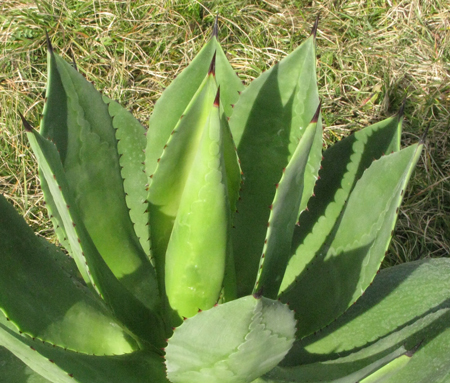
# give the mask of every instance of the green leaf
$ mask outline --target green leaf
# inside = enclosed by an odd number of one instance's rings
[[[0,382],[5,383],[52,383],[35,372],[28,366],[6,349],[4,347],[0,347]]]
[[[184,321],[182,325],[176,329],[166,348],[166,356],[167,372],[169,380],[174,383],[200,383],[204,382],[227,383],[242,383],[249,382],[276,366],[290,348],[294,339],[295,323],[292,312],[284,305],[279,302],[264,298],[256,298],[252,296],[247,296],[199,313],[195,316]]]
[[[233,232],[233,251],[236,265],[238,289],[239,295],[247,295],[252,291],[264,242],[270,211],[269,207],[273,200],[276,190],[275,186],[281,178],[283,170],[294,152],[306,128],[314,115],[319,103],[315,71],[315,38],[311,36],[293,52],[279,63],[252,82],[248,88],[242,93],[230,119],[230,127],[236,143],[243,173],[243,185],[237,207],[238,212],[235,216],[234,224],[236,228]],[[322,139],[320,129],[318,129],[312,148],[305,178],[305,190],[299,210],[304,209],[313,189],[320,163],[322,148]]]
[[[235,104],[239,96],[239,92],[243,90],[244,86],[234,72],[216,38],[213,36],[190,63],[165,90],[157,102],[149,122],[149,127],[146,154],[146,170],[148,175],[153,174],[158,164],[157,160],[160,158],[164,150],[164,146],[169,139],[172,131],[199,88],[204,79],[214,55],[216,55],[216,79],[218,84],[221,88],[221,96],[222,102],[226,116],[231,116],[232,109],[231,104]]]
[[[102,99],[102,95],[78,72],[55,53],[49,52],[48,58],[49,76],[49,83],[47,91],[48,101],[45,107],[41,130],[44,137],[54,142],[58,150],[73,201],[77,206],[85,226],[96,247],[116,277],[145,305],[153,306],[157,295],[154,271],[134,231],[126,202],[115,133],[108,107]]]
[[[448,277],[450,270],[450,259],[438,259],[413,262],[382,270],[363,296],[346,313],[320,332],[295,342],[293,347],[281,364],[263,377],[260,381],[271,382],[354,382],[364,378],[387,382],[444,382],[450,367],[450,362],[447,357],[450,347],[450,283]]]
[[[165,336],[159,314],[146,306],[119,282],[101,256],[97,250],[85,227],[79,211],[73,200],[55,145],[42,137],[36,131],[32,130],[27,132],[28,139],[35,154],[59,212],[78,267],[86,282],[95,289],[108,305],[116,317],[128,327],[133,333],[157,347],[161,347],[164,343]]]
[[[303,337],[327,325],[343,313],[358,299],[373,280],[380,266],[388,247],[396,221],[399,206],[411,174],[420,155],[423,144],[415,145],[383,157],[373,163],[357,182],[330,234],[326,237],[318,253],[305,270],[279,297],[285,302],[289,302],[295,311],[299,321],[297,337]]]
[[[148,256],[150,255],[150,248],[148,224],[148,216],[145,212],[147,208],[147,191],[145,186],[148,181],[145,172],[145,164],[146,130],[136,118],[118,103],[104,96],[103,99],[108,106],[108,111],[112,119],[113,126],[116,131],[117,147],[121,169],[121,175],[123,179],[123,185],[126,196],[126,202],[129,209],[130,218],[134,225],[134,229],[138,237],[142,247]],[[155,276],[150,280],[156,282]],[[155,290],[156,286],[151,289]]]
[[[323,244],[325,239],[332,231],[352,190],[363,173],[372,163],[374,159],[378,159],[384,155],[400,150],[400,140],[402,120],[401,116],[395,116],[365,128],[338,142],[325,151],[320,176],[315,189],[315,196],[309,201],[308,210],[303,212],[299,220],[299,226],[295,228],[292,249],[293,254],[290,259],[280,290],[285,290],[304,270],[318,252]]]
[[[217,90],[213,74],[208,74],[189,105],[173,131],[155,170],[155,173],[151,175],[148,198],[149,203],[150,227],[152,252],[155,259],[161,291],[164,291],[164,273],[165,255],[168,243],[178,211],[183,191],[194,161],[197,151]]]
[[[78,280],[62,268],[67,263],[72,262],[54,246],[39,239],[2,195],[0,197],[0,242],[2,267],[0,269],[0,308],[6,317],[24,333],[43,341],[82,353],[95,354],[123,354],[138,349],[138,345],[121,327],[99,299]]]
[[[104,356],[98,356],[82,354],[56,347],[33,339],[25,335],[20,335],[5,319],[0,317],[0,345],[5,347],[40,375],[54,383],[124,383],[140,383],[150,380],[156,383],[168,383],[165,374],[163,360],[160,355],[150,351],[138,351],[128,354]]]
[[[204,310],[211,308],[218,300],[222,285],[227,255],[230,251],[229,244],[231,223],[226,181],[226,174],[223,151],[223,137],[225,133],[221,123],[218,101],[219,92],[215,102],[210,104],[210,112],[203,130],[200,142],[182,193],[178,211],[167,249],[165,264],[165,279],[166,291],[171,307],[178,312],[179,317],[190,317],[195,315],[199,309]]]
[[[293,155],[285,169],[278,185],[272,205],[268,223],[267,233],[262,255],[260,266],[260,270],[255,287],[255,291],[260,291],[265,296],[269,298],[276,299],[289,258],[292,239],[295,225],[301,212],[300,206],[304,190],[305,169],[306,169],[311,148],[314,141],[317,129],[317,118],[313,118],[315,119],[308,125]]]
[[[382,270],[363,296],[342,316],[322,331],[296,342],[283,363],[285,367],[337,359],[358,352],[362,362],[373,357],[381,357],[402,345],[408,350],[419,347],[406,366],[392,378],[392,382],[413,382],[422,381],[439,382],[448,374],[450,363],[447,356],[450,351],[450,283],[448,277],[450,270],[450,259],[435,259],[408,263]]]
[[[327,361],[301,365],[292,367],[282,367],[278,366],[261,378],[258,382],[277,383],[293,383],[297,382],[320,383],[345,383],[366,382],[366,379],[372,379],[377,376],[383,378],[387,375],[403,367],[411,358],[405,355],[407,352],[403,346],[384,356],[376,357],[374,361],[361,356],[367,350],[362,350],[344,357]]]

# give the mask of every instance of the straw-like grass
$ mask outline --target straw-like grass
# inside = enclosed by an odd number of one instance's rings
[[[0,188],[38,233],[54,240],[40,191],[36,165],[19,122],[17,111],[21,111],[35,125],[39,125],[39,115],[43,108],[46,77],[45,29],[56,48],[68,61],[74,56],[80,71],[101,90],[130,109],[141,121],[147,121],[154,103],[168,84],[194,57],[208,37],[216,14],[220,21],[220,38],[231,63],[246,84],[295,48],[308,34],[317,14],[321,14],[318,36],[318,64],[319,86],[322,99],[326,143],[333,142],[355,130],[394,114],[406,97],[404,133],[403,140],[405,144],[416,142],[429,124],[428,144],[412,180],[401,211],[390,254],[384,263],[393,264],[430,256],[447,256],[450,251],[450,152],[449,144],[450,94],[450,9],[446,0],[294,1],[239,1],[85,0],[7,0],[0,3]]]

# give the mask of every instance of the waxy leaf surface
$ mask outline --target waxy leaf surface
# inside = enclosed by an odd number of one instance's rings
[[[45,242],[36,237],[30,228],[3,196],[0,196],[0,245],[1,251],[0,286],[0,310],[20,331],[40,340],[82,353],[98,355],[127,353],[137,349],[138,345],[121,327],[100,299],[89,290],[78,277],[71,275],[73,261],[65,255],[53,245]],[[69,264],[66,272],[64,267]]]
[[[205,383],[209,382],[222,383],[244,383],[252,381],[278,364],[291,347],[295,330],[295,321],[292,313],[284,304],[263,297],[258,299],[252,296],[247,296],[199,313],[195,317],[185,320],[183,324],[177,328],[166,349],[166,359],[168,378],[172,383]]]
[[[158,293],[153,289],[156,285],[154,271],[135,233],[126,202],[116,137],[111,117],[101,95],[82,75],[55,53],[51,50],[48,55],[49,81],[47,92],[48,100],[44,109],[41,131],[44,137],[54,142],[58,150],[70,192],[79,211],[86,229],[99,252],[117,278],[145,305],[153,306]]]
[[[396,221],[399,206],[412,171],[421,153],[422,145],[414,145],[400,151],[385,156],[374,162],[358,181],[344,207],[342,212],[331,233],[325,238],[324,242],[316,256],[304,271],[287,290],[279,296],[284,302],[288,302],[295,311],[299,321],[297,337],[303,337],[327,325],[347,310],[362,294],[372,281],[379,269],[388,247]],[[366,207],[362,213],[361,206]]]
[[[252,292],[263,246],[270,212],[269,207],[274,199],[275,191],[283,171],[317,109],[319,102],[315,71],[315,41],[312,35],[293,52],[280,62],[253,81],[241,95],[230,119],[230,127],[237,146],[243,174],[243,185],[237,207],[238,212],[234,217],[233,244],[233,253],[235,258],[239,295],[246,295]],[[322,131],[318,128],[305,173],[305,189],[300,206],[300,210],[304,209],[311,194],[320,164],[322,147]]]

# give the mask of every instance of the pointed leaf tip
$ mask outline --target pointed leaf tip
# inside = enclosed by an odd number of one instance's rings
[[[20,112],[18,112],[23,124],[24,129],[28,132],[32,132],[34,130],[30,123],[28,122]]]
[[[212,75],[215,76],[215,69],[216,57],[216,53],[215,51],[209,68],[208,75]]]
[[[71,54],[72,58],[72,62],[74,69],[78,71],[77,65],[75,59],[74,53],[72,49],[70,49]]]
[[[420,144],[424,144],[430,128],[431,123],[429,123],[425,130],[424,134],[423,135],[420,140]]]
[[[53,54],[53,47],[52,45],[47,31],[45,31],[47,44],[47,48],[49,52],[49,53]]]
[[[212,37],[214,37],[218,38],[218,15],[216,15],[213,29],[212,33]]]
[[[403,117],[405,105],[406,103],[406,97],[403,101],[401,106],[398,112],[397,111],[397,115],[399,119]]]
[[[322,101],[321,100],[314,115],[311,121],[311,123],[317,123],[318,119],[320,114]]]
[[[263,295],[263,288],[260,288],[260,289],[253,293],[253,297],[256,299],[261,299]]]
[[[214,102],[214,106],[217,107],[221,106],[220,105],[220,85],[218,88]]]
[[[320,11],[317,15],[315,22],[311,31],[311,35],[314,36],[314,40],[316,38],[317,32],[319,21],[320,15]]]
[[[418,350],[421,346],[424,340],[423,338],[418,344],[411,349],[407,351],[404,355],[409,356],[407,357],[412,357]]]

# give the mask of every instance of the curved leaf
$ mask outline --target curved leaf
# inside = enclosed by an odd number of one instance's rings
[[[137,351],[129,354],[104,356],[97,356],[81,354],[50,345],[39,341],[35,341],[27,336],[18,334],[4,319],[0,317],[0,343],[40,375],[54,383],[124,383],[140,383],[150,380],[156,383],[168,383],[165,374],[163,360],[160,355],[149,351]]]
[[[297,337],[303,337],[327,325],[346,311],[363,293],[373,280],[379,268],[387,250],[395,224],[399,207],[408,181],[418,159],[423,145],[415,145],[383,157],[373,163],[364,173],[355,186],[331,232],[326,238],[315,258],[289,288],[280,293],[281,300],[289,303],[294,310],[299,321]]]
[[[400,140],[402,120],[401,116],[395,116],[365,128],[338,142],[325,151],[320,172],[320,177],[314,190],[315,196],[309,201],[308,210],[303,212],[299,220],[299,225],[295,228],[292,246],[292,254],[281,286],[280,291],[287,289],[304,270],[320,249],[326,238],[332,231],[342,211],[347,200],[357,181],[371,164],[375,160],[386,154],[400,150]]]
[[[274,299],[278,296],[279,288],[288,262],[293,234],[295,225],[301,212],[300,207],[305,185],[305,173],[311,148],[316,135],[318,115],[306,129],[291,159],[285,169],[278,185],[272,205],[268,223],[267,234],[264,245],[260,266],[260,270],[255,287],[255,291],[260,291],[267,297]]]
[[[78,280],[60,268],[64,265],[62,258],[67,257],[50,244],[45,244],[37,238],[25,222],[3,196],[0,196],[0,257],[2,266],[0,270],[0,308],[8,319],[18,327],[22,332],[46,342],[82,353],[95,354],[123,354],[138,349],[138,345],[121,327],[99,299]],[[58,264],[53,258],[59,259]]]
[[[116,317],[128,327],[136,335],[158,347],[164,344],[165,333],[164,335],[162,320],[157,311],[153,310],[146,306],[121,284],[111,271],[99,253],[88,233],[72,196],[55,145],[42,137],[34,130],[29,125],[27,135],[31,146],[35,154],[59,212],[78,267],[86,282],[96,290],[109,306]]]
[[[166,291],[171,307],[178,312],[180,317],[190,317],[195,315],[199,309],[204,310],[211,308],[218,300],[223,281],[226,260],[230,251],[229,242],[231,225],[229,204],[227,192],[226,172],[224,158],[223,137],[226,133],[221,123],[218,101],[219,92],[214,104],[211,103],[209,116],[204,127],[199,145],[183,190],[178,211],[167,249],[165,264],[166,271],[165,276]]]
[[[102,99],[102,95],[78,72],[51,50],[48,55],[49,82],[47,89],[48,101],[45,106],[41,129],[43,136],[54,142],[58,150],[73,201],[77,206],[87,231],[98,250],[116,277],[146,305],[151,306],[158,294],[154,290],[155,283],[148,282],[155,280],[153,269],[135,234],[126,202],[115,133],[108,107]],[[50,198],[50,206],[54,203]]]
[[[265,298],[256,298],[252,296],[247,296],[199,313],[195,316],[184,321],[182,325],[177,328],[166,349],[166,356],[167,372],[169,380],[174,383],[200,383],[204,382],[227,383],[241,383],[250,382],[277,365],[291,347],[295,330],[295,321],[292,313],[284,304]]]
[[[270,211],[269,207],[274,198],[276,185],[306,128],[316,112],[319,102],[315,70],[315,36],[311,36],[293,52],[272,68],[253,81],[241,95],[230,119],[230,127],[237,146],[243,174],[243,185],[237,207],[238,212],[235,216],[233,235],[233,252],[236,264],[238,291],[239,296],[247,295],[252,291],[263,247]],[[311,194],[320,164],[322,145],[321,131],[318,129],[312,148],[305,177],[305,190],[299,210],[304,209]]]

